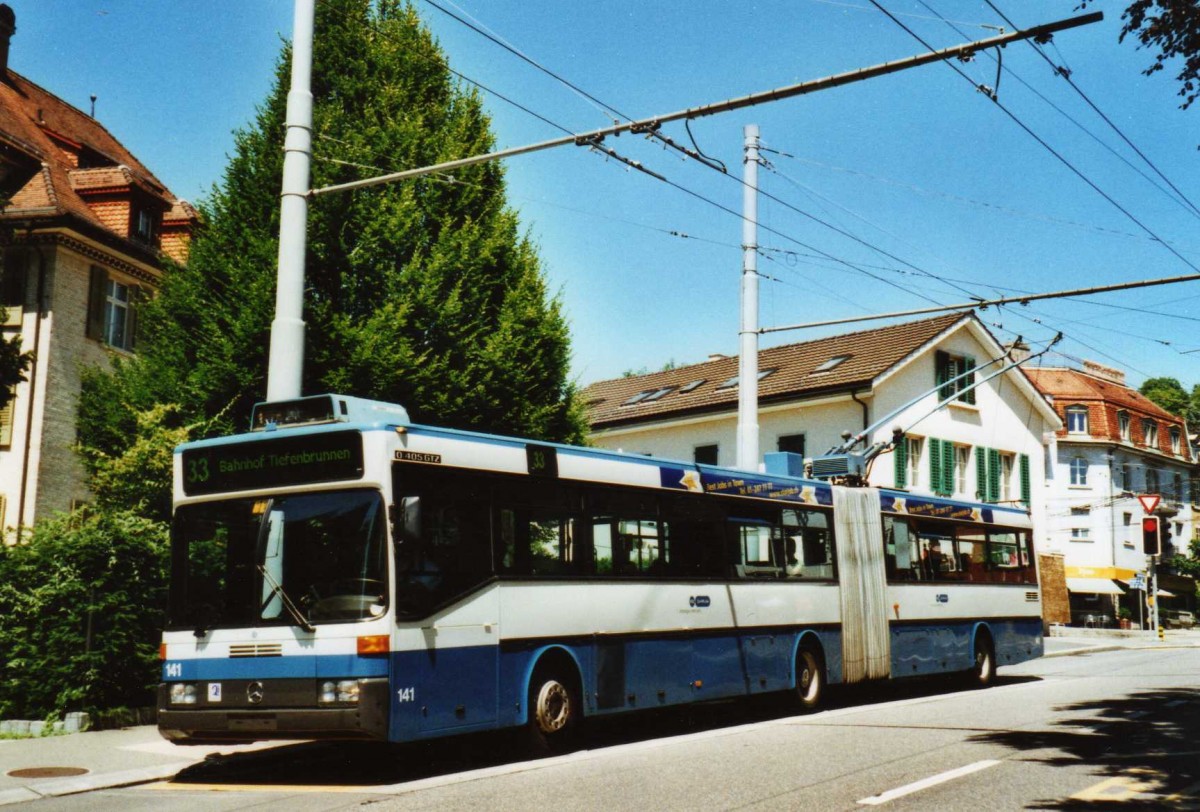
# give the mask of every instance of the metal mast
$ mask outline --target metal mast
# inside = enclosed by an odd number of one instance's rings
[[[739,366],[739,387],[736,467],[747,470],[756,470],[759,456],[758,396],[759,286],[757,267],[757,195],[759,152],[759,129],[757,125],[746,125],[744,129],[743,256],[743,270],[741,280],[741,312]]]

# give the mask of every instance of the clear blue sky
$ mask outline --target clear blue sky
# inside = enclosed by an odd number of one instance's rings
[[[976,296],[1061,289],[1191,273],[1200,265],[1200,217],[1162,192],[1093,139],[1093,135],[1164,185],[1029,46],[1015,43],[1004,50],[999,101],[1184,259],[1175,256],[1079,178],[951,69],[938,64],[797,99],[701,120],[691,125],[698,144],[740,178],[743,125],[758,124],[773,167],[760,173],[761,188],[781,200],[760,202],[761,242],[772,260],[760,259],[763,327],[921,307]],[[567,147],[507,161],[510,201],[540,248],[548,278],[563,299],[572,329],[575,376],[584,384],[631,370],[737,352],[741,221],[716,206],[580,148]],[[291,0],[210,0],[201,4],[131,0],[7,0],[18,16],[9,64],[85,111],[96,93],[96,116],[179,196],[200,200],[221,177],[236,129],[247,124],[269,89],[282,39],[291,37]],[[926,49],[863,0],[667,1],[455,0],[457,6],[513,45],[626,115],[640,118],[918,54]],[[1135,386],[1148,376],[1173,375],[1189,387],[1199,381],[1200,345],[1200,284],[1194,283],[982,313],[1001,341],[1020,333],[1036,345],[1062,329],[1064,354],[1124,368]],[[1185,195],[1200,206],[1200,108],[1181,112],[1172,71],[1143,77],[1152,53],[1117,41],[1124,2],[1099,1],[1104,23],[1061,33],[1046,51]],[[597,107],[423,2],[415,0],[457,69],[576,132],[609,123]],[[998,15],[977,0],[887,0],[885,5],[936,48],[993,35]],[[608,144],[699,196],[740,211],[742,184],[636,137],[621,136]],[[500,147],[554,138],[559,132],[485,93]],[[1073,16],[1075,1],[992,0],[1020,26]],[[983,54],[962,68],[974,81],[996,85],[996,63]],[[782,343],[877,325],[863,325],[772,334],[763,343]],[[810,219],[818,218],[860,238],[851,241]],[[1083,126],[1086,132],[1033,93],[1027,84]],[[681,124],[666,129],[676,141],[689,141]],[[965,37],[937,19],[931,9],[960,25]]]

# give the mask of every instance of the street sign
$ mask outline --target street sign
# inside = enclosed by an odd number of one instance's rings
[[[1148,514],[1153,513],[1162,498],[1159,494],[1139,494],[1137,498],[1142,505],[1144,510]]]
[[[1141,574],[1137,574],[1130,580],[1129,585],[1130,589],[1139,591],[1144,590],[1146,586],[1144,578]]]

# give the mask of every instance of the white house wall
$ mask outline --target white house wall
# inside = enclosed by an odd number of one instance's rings
[[[974,500],[976,491],[973,449],[980,446],[1029,457],[1033,521],[1040,548],[1046,548],[1044,497],[1046,477],[1046,445],[1059,425],[1042,399],[1016,370],[998,377],[976,389],[976,405],[956,404],[934,412],[939,396],[930,394],[876,431],[870,442],[891,440],[893,425],[905,428],[911,436],[930,437],[972,447],[965,491],[954,496]],[[846,395],[821,401],[759,407],[759,445],[763,452],[775,451],[780,436],[804,433],[807,457],[822,454],[841,441],[842,431],[856,432],[935,386],[935,348],[930,346],[881,379],[874,394],[864,390],[857,397],[869,405],[865,423],[862,406]],[[736,414],[729,412],[718,416],[664,420],[655,424],[593,432],[591,442],[600,447],[690,461],[697,446],[718,444],[718,465],[734,465],[736,454]],[[995,356],[995,345],[986,345],[965,325],[941,341],[936,348],[957,356],[969,355],[981,366]],[[887,455],[877,458],[868,478],[876,486],[894,486],[894,459]],[[916,491],[929,493],[928,444],[924,444]],[[1010,488],[1013,499],[1019,498],[1019,469],[1015,468]],[[999,369],[998,365],[979,370],[979,379]]]

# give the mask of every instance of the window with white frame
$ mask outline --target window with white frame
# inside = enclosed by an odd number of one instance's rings
[[[1142,422],[1143,432],[1144,444],[1151,447],[1157,447],[1158,443],[1158,427],[1156,422],[1145,418]]]
[[[1090,528],[1086,527],[1075,527],[1070,530],[1072,541],[1091,541]]]
[[[1088,407],[1077,405],[1067,407],[1066,412],[1067,431],[1072,434],[1088,434]]]
[[[909,488],[915,488],[920,486],[919,478],[921,457],[923,445],[923,438],[915,437],[906,437],[905,440],[907,447],[907,484]]]
[[[1124,441],[1131,441],[1131,419],[1128,411],[1120,411],[1118,414],[1118,422],[1120,439]]]
[[[1177,427],[1171,427],[1170,432],[1171,449],[1173,453],[1178,455],[1181,450],[1181,430]]]
[[[1014,456],[1011,454],[1001,454],[1000,501],[1007,502],[1012,500],[1012,484],[1014,469]]]
[[[1075,457],[1070,462],[1069,468],[1070,476],[1070,486],[1086,486],[1087,482],[1088,464],[1086,459],[1082,457]]]
[[[968,473],[970,469],[971,446],[956,445],[954,449],[955,471],[954,479],[956,493],[965,496],[973,493],[968,486]]]
[[[144,299],[144,291],[136,285],[118,279],[99,266],[93,266],[90,271],[88,313],[86,328],[86,337],[100,341],[112,347],[127,351],[134,350],[137,334],[136,316],[138,304]]]

